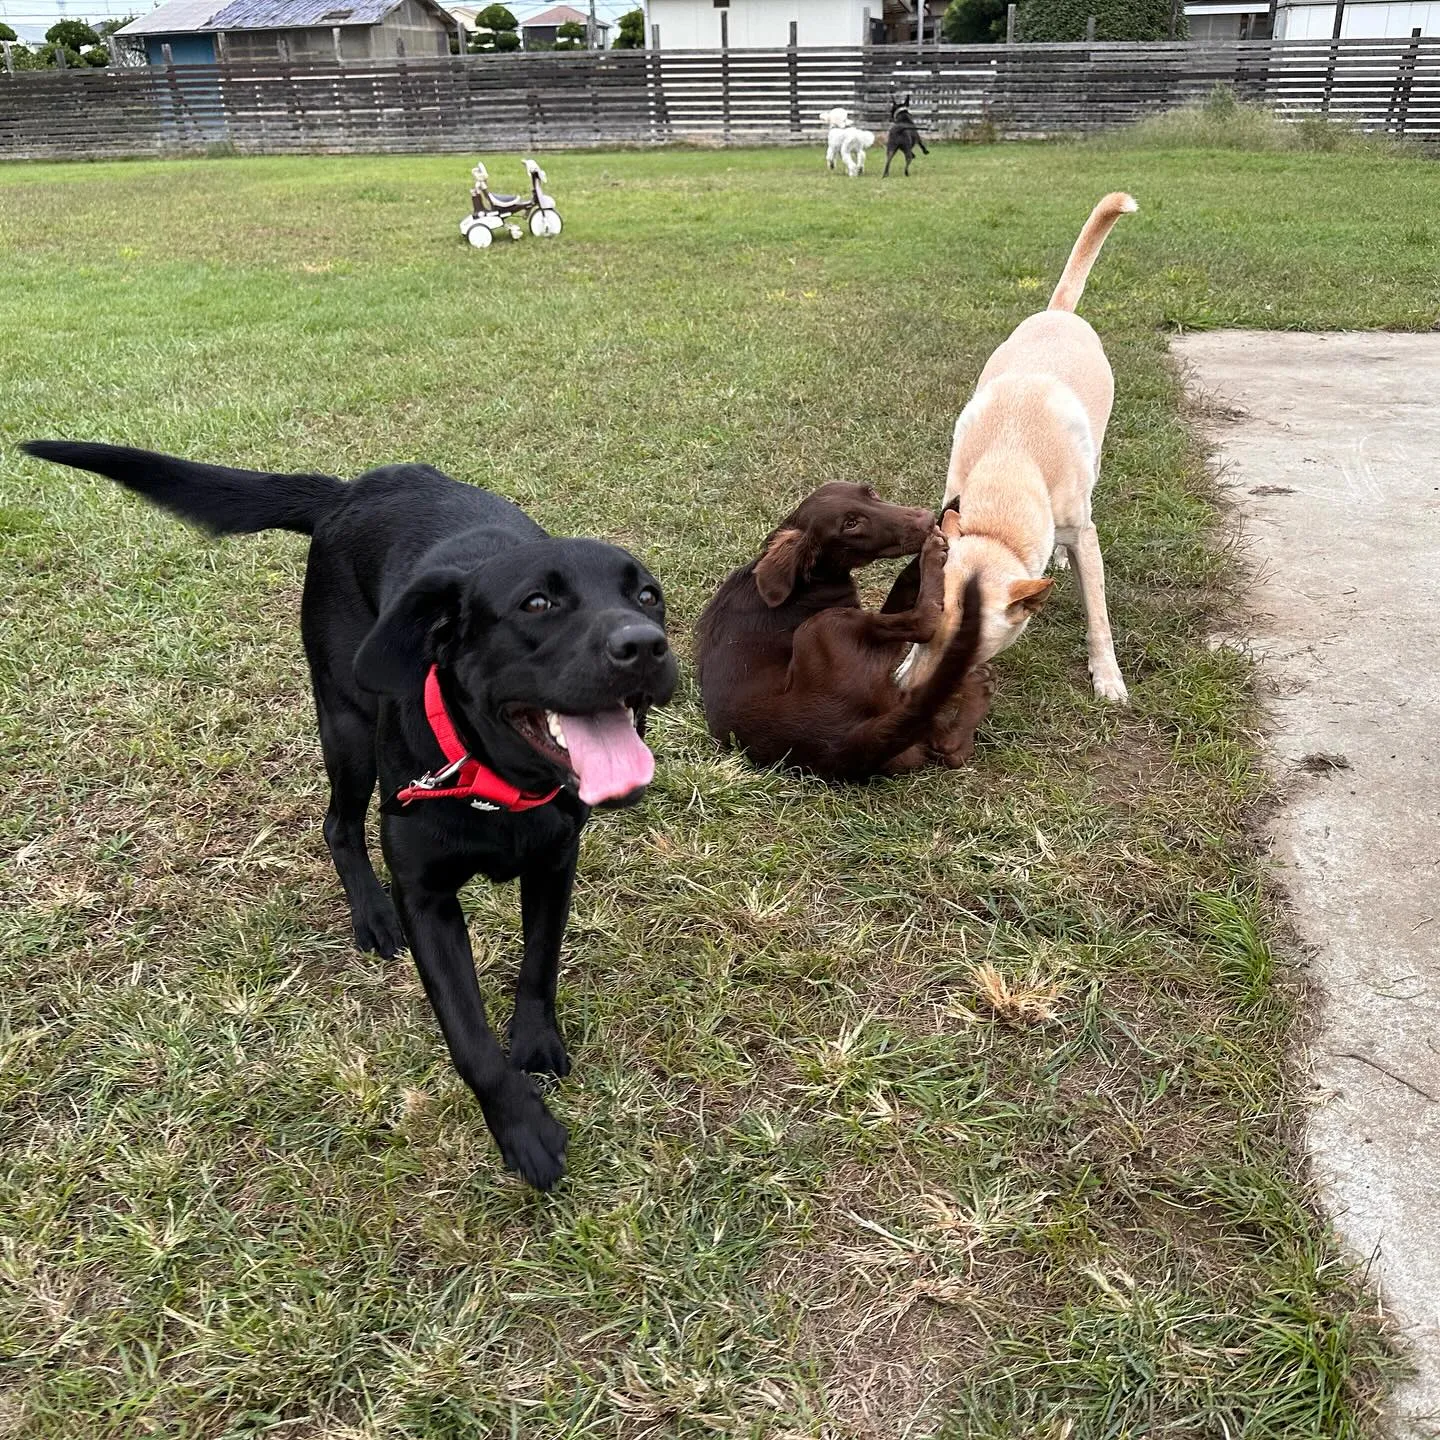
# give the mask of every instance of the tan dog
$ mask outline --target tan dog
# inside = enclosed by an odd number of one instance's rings
[[[1026,318],[988,360],[973,396],[957,420],[948,472],[942,530],[950,537],[946,566],[945,617],[931,642],[915,646],[896,674],[905,689],[925,682],[959,623],[959,597],[971,575],[980,578],[983,629],[977,659],[981,664],[1016,641],[1054,584],[1042,574],[1054,553],[1058,569],[1067,563],[1060,546],[1074,562],[1087,614],[1089,666],[1097,696],[1123,704],[1129,699],[1115,656],[1106,605],[1102,556],[1091,514],[1091,498],[1113,397],[1113,377],[1099,338],[1088,323],[1073,313],[1097,254],[1119,215],[1138,209],[1131,196],[1113,192],[1098,203],[1081,232],[1047,310]]]

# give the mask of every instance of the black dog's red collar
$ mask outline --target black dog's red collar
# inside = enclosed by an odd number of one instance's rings
[[[427,675],[424,692],[425,711],[433,734],[448,763],[444,768],[424,775],[397,792],[394,800],[402,806],[416,800],[447,798],[469,799],[474,808],[485,810],[525,811],[549,803],[559,793],[560,787],[540,796],[526,794],[469,755],[446,709],[436,667],[432,666]]]

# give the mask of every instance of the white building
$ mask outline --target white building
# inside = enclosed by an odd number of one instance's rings
[[[1275,39],[1330,39],[1334,34],[1337,0],[1263,0],[1189,0],[1185,7],[1190,37],[1195,40],[1256,39],[1270,38],[1272,24]],[[1344,0],[1340,33],[1342,38],[1408,38],[1417,27],[1423,35],[1440,35],[1440,0]]]
[[[865,43],[870,22],[881,20],[883,0],[647,0],[649,26],[658,28],[661,49],[712,49],[721,46],[722,19],[731,48],[783,48],[789,44],[791,22],[797,25],[797,41],[800,46],[851,46]]]

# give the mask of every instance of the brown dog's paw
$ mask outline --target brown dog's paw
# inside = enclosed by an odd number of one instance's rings
[[[987,712],[997,687],[997,680],[994,667],[987,663],[976,667],[968,673],[962,687],[962,693],[967,703],[982,699]]]
[[[948,555],[948,542],[937,528],[924,541],[919,555],[920,573],[920,588],[917,607],[932,607],[938,610],[943,607],[944,591],[944,573]]]

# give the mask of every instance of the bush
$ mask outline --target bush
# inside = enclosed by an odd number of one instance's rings
[[[556,50],[569,50],[585,48],[587,41],[587,27],[575,21],[567,21],[557,28]]]
[[[1170,37],[1173,17],[1175,39],[1184,39],[1188,33],[1183,6],[1174,0],[1023,0],[1017,16],[1017,39],[1034,43],[1061,43],[1085,40],[1088,16],[1096,17],[1096,39],[1101,41],[1162,40]]]
[[[0,22],[0,41],[5,41],[14,42],[18,40],[18,34],[7,24]]]
[[[1007,0],[951,0],[942,21],[942,38],[946,43],[957,44],[991,43],[1005,39]]]
[[[41,46],[34,52],[35,68],[58,68],[57,51],[64,49],[64,64],[69,68],[81,67],[84,63],[83,58],[78,51],[68,47],[62,47],[52,43],[48,43]]]
[[[99,68],[106,67],[109,63],[110,58],[108,49],[103,45],[95,45],[83,52],[80,58],[82,63],[88,66]]]
[[[632,49],[645,48],[645,23],[643,10],[637,8],[620,16],[617,25],[617,34],[611,48]]]
[[[477,32],[470,41],[470,49],[475,52],[486,53],[513,51],[520,47],[520,37],[517,30],[518,22],[512,12],[502,4],[492,3],[476,15]]]
[[[1262,106],[1239,102],[1230,86],[1216,85],[1204,101],[1171,110],[1101,137],[1096,143],[1131,148],[1178,149],[1210,149],[1261,152],[1334,152],[1400,154],[1408,149],[1403,143],[1381,135],[1369,135],[1317,114],[1289,123]]]
[[[513,32],[517,29],[518,21],[511,11],[503,4],[493,3],[482,10],[477,14],[475,22],[478,28],[497,33]]]
[[[50,44],[62,46],[67,50],[67,61],[73,53],[78,58],[79,52],[85,47],[100,44],[100,36],[87,22],[76,20],[62,20],[53,25],[46,31],[45,38]]]

